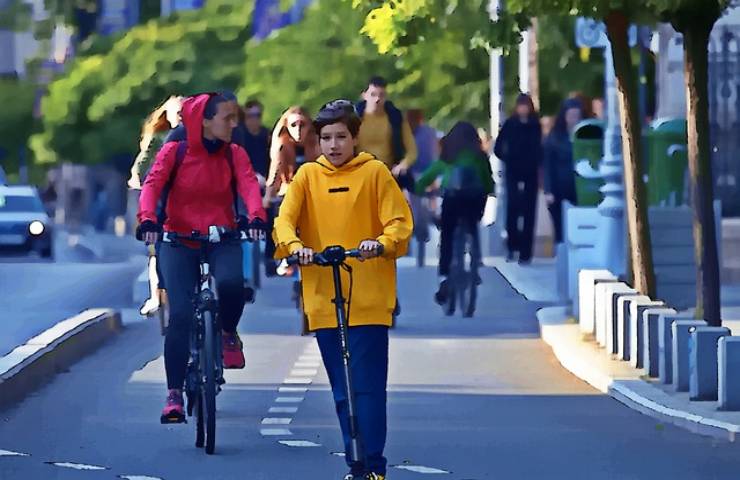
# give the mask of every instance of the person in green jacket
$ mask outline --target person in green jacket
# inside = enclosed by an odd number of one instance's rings
[[[416,182],[416,191],[420,196],[434,180],[441,177],[441,186],[443,193],[443,200],[441,218],[440,256],[439,263],[440,286],[435,295],[435,301],[440,304],[445,304],[448,295],[447,280],[452,259],[452,245],[454,229],[459,224],[470,231],[476,243],[479,241],[478,224],[483,215],[487,197],[494,193],[494,183],[489,159],[482,146],[480,138],[474,126],[467,122],[458,122],[442,140],[440,158],[431,164]]]

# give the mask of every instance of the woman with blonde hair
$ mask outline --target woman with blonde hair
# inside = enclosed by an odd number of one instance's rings
[[[138,205],[138,193],[142,188],[146,175],[153,164],[157,154],[163,145],[169,132],[180,124],[180,113],[182,97],[176,96],[170,96],[166,101],[149,114],[143,125],[139,144],[140,150],[131,169],[131,174],[128,185],[131,190],[136,192],[136,197],[132,204]],[[159,311],[162,330],[163,335],[167,324],[166,311],[161,306],[167,302],[162,277],[156,257],[156,253],[159,249],[159,245],[155,245],[151,250],[148,268],[149,273],[150,295],[140,309],[140,315],[149,316]]]
[[[129,188],[141,191],[143,181],[159,150],[164,143],[168,133],[180,123],[180,113],[182,97],[178,96],[170,96],[166,101],[149,114],[143,125],[139,144],[140,150],[131,169],[131,174],[128,184]]]
[[[270,165],[263,205],[268,212],[271,227],[280,203],[286,192],[289,185],[300,166],[305,163],[315,161],[320,155],[317,135],[314,129],[310,113],[302,106],[292,106],[284,111],[273,130],[270,151]],[[275,274],[276,266],[273,259],[275,247],[269,234],[265,254],[267,275]]]

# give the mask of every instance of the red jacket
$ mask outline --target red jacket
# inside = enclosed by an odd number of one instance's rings
[[[250,221],[259,218],[266,222],[266,215],[262,205],[260,187],[247,153],[238,145],[226,144],[217,152],[209,153],[202,143],[202,126],[205,107],[210,95],[204,94],[189,98],[183,103],[181,116],[187,133],[187,151],[171,184],[166,209],[167,219],[164,226],[165,231],[190,234],[194,229],[205,235],[211,225],[236,228],[232,188],[232,172],[226,154],[226,148],[231,148],[237,191],[247,207]],[[169,180],[176,161],[177,142],[171,142],[164,145],[157,155],[155,162],[146,178],[140,197],[138,218],[140,222],[147,221],[157,222],[156,207],[165,186]]]

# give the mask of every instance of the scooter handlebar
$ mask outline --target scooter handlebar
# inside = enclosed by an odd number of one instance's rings
[[[329,246],[321,252],[315,253],[312,264],[320,266],[328,266],[341,264],[348,258],[359,258],[363,255],[359,249],[350,249],[348,250],[340,246]],[[292,255],[284,260],[291,266],[301,264],[298,255]],[[381,244],[378,250],[381,256],[383,252],[383,248]]]

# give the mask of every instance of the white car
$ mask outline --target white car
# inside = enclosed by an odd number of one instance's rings
[[[44,206],[35,187],[27,186],[12,186],[0,185],[0,250],[28,252],[35,252],[45,258],[51,258],[53,242],[52,222],[45,210]]]

